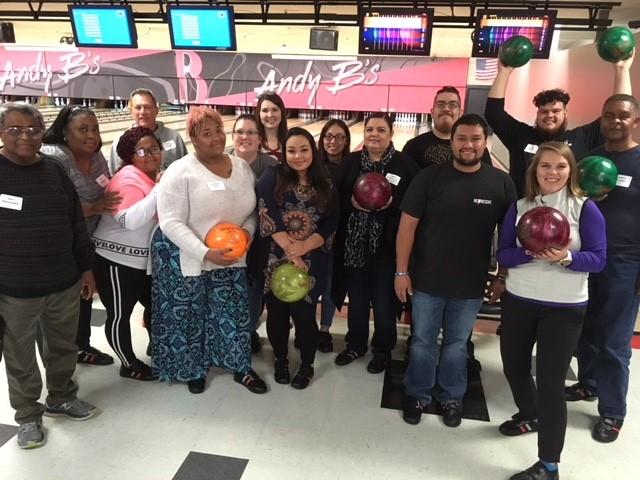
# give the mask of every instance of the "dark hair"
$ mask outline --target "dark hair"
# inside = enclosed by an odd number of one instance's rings
[[[537,168],[544,152],[555,152],[564,158],[568,163],[570,167],[570,174],[567,183],[567,190],[569,195],[574,196],[582,196],[584,195],[579,186],[578,175],[575,157],[571,148],[565,142],[551,141],[540,144],[527,169],[525,177],[525,198],[530,201],[534,201],[535,197],[541,193],[539,184],[537,178]]]
[[[434,104],[438,95],[444,93],[452,93],[456,95],[458,99],[459,102],[461,102],[461,98],[460,93],[458,89],[452,86],[443,86],[443,87],[439,89],[436,93],[434,97]]]
[[[488,127],[487,123],[483,117],[477,114],[472,113],[468,113],[461,116],[453,125],[451,131],[451,138],[455,135],[457,128],[461,125],[475,126],[479,126],[482,128],[485,138],[488,136]]]
[[[131,92],[129,102],[129,107],[131,107],[131,103],[135,95],[145,95],[149,97],[153,100],[154,105],[157,107],[158,103],[156,98],[152,91],[146,88],[136,88]]]
[[[299,177],[296,171],[289,167],[286,156],[286,145],[289,139],[295,136],[302,136],[306,138],[310,145],[312,152],[312,162],[307,173],[310,186],[315,189],[316,194],[311,202],[321,211],[325,211],[331,208],[331,183],[326,169],[320,160],[318,152],[313,136],[305,129],[298,127],[294,127],[287,132],[284,144],[284,152],[283,161],[276,166],[277,176],[276,185],[274,191],[274,200],[281,206],[284,201],[284,195],[288,188],[295,187],[299,182]]]
[[[63,107],[60,111],[52,124],[45,132],[42,139],[44,144],[57,145],[67,145],[66,141],[65,132],[72,119],[78,115],[87,114],[92,116],[97,119],[96,115],[90,108],[79,105],[69,105]],[[95,152],[101,151],[102,143],[101,137],[99,143]]]
[[[390,130],[393,131],[393,122],[391,118],[387,113],[381,112],[373,112],[366,118],[364,122],[364,126],[366,127],[370,120],[378,118],[378,119],[382,119],[386,122],[389,127]]]
[[[281,113],[281,120],[278,126],[278,142],[283,149],[287,133],[287,117],[284,103],[281,97],[277,94],[273,92],[265,92],[258,97],[255,113],[255,118],[260,136],[262,140],[262,145],[266,150],[268,147],[266,133],[263,125],[260,119],[260,112],[263,101],[270,101],[278,107]]]
[[[640,103],[634,96],[626,94],[614,94],[606,99],[603,105],[603,107],[612,102],[626,102],[630,103],[634,110],[636,114],[640,114]]]
[[[325,124],[320,132],[320,136],[318,140],[318,150],[321,162],[323,163],[327,161],[327,156],[323,140],[326,133],[332,126],[337,126],[341,128],[344,132],[346,137],[345,145],[342,152],[342,157],[350,153],[350,146],[351,138],[349,129],[345,122],[339,119],[329,119]]]
[[[258,130],[260,136],[260,132],[259,123],[256,119],[254,115],[245,113],[243,113],[238,116],[235,120],[233,126],[233,131],[235,131],[237,123],[241,120],[245,120],[254,122]]]
[[[561,102],[566,107],[570,100],[570,97],[568,93],[561,89],[552,89],[550,90],[545,90],[540,92],[533,98],[533,102],[536,107],[539,108],[544,105],[550,103]]]
[[[16,112],[32,118],[37,121],[41,129],[45,130],[45,123],[42,115],[40,111],[32,105],[14,102],[7,102],[9,103],[0,104],[0,130],[4,130],[6,118],[10,113]]]
[[[125,166],[132,163],[132,158],[135,152],[135,147],[138,141],[143,138],[149,136],[153,137],[156,141],[159,147],[162,148],[162,144],[151,129],[144,127],[136,126],[125,131],[120,138],[115,151],[122,160],[122,163],[120,169]]]

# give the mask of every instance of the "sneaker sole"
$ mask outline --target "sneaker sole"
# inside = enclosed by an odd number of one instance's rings
[[[48,417],[64,417],[71,420],[76,421],[83,421],[88,419],[92,417],[97,413],[97,409],[95,410],[94,410],[86,416],[81,417],[73,416],[72,416],[67,413],[57,412],[53,412],[45,410],[44,415]]]
[[[41,442],[31,442],[25,445],[20,445],[18,442],[18,446],[20,449],[27,450],[36,449],[41,447],[45,445],[46,443],[46,435]]]

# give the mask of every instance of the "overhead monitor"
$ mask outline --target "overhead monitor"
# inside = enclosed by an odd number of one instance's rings
[[[236,38],[234,18],[234,11],[232,7],[216,6],[178,6],[170,5],[168,9],[168,19],[172,49],[209,50],[219,50],[236,51]]]
[[[130,6],[118,6],[72,5],[68,7],[72,25],[73,33],[76,45],[80,47],[104,47],[137,48],[137,35],[133,18],[133,13]]]
[[[428,56],[430,52],[433,23],[433,9],[382,8],[359,8],[359,54]]]
[[[507,10],[479,10],[474,31],[472,57],[497,57],[500,46],[507,40],[513,36],[518,35],[524,36],[530,39],[533,45],[533,58],[544,59],[549,57],[557,11]]]

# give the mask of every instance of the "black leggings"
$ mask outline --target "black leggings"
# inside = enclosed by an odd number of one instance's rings
[[[100,298],[107,311],[107,317],[105,327],[105,333],[109,344],[121,361],[123,365],[129,367],[137,358],[132,347],[130,323],[130,316],[137,302],[139,302],[146,308],[151,307],[151,277],[147,275],[145,270],[136,269],[109,261],[99,255],[95,255],[94,273]]]
[[[547,462],[559,462],[564,443],[567,419],[567,413],[564,392],[566,374],[581,332],[586,307],[553,307],[522,300],[505,292],[502,298],[502,330],[500,338],[500,346],[504,373],[510,386],[516,404],[522,417],[528,419],[537,417],[539,422],[538,445],[538,454],[540,459]],[[536,357],[536,382],[535,385],[531,374],[531,358],[534,344],[537,344]]]
[[[270,292],[266,297],[267,315],[267,334],[276,359],[280,361],[287,359],[290,324],[290,316],[293,320],[300,349],[302,363],[313,364],[318,342],[319,331],[316,316],[317,301],[309,303],[304,300],[293,303],[285,303],[275,298]]]

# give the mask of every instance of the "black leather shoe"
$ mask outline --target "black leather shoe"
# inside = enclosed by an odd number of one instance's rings
[[[251,392],[257,394],[263,394],[267,392],[267,387],[265,383],[258,375],[255,371],[251,369],[246,373],[234,372],[234,381],[243,385]]]
[[[413,397],[409,396],[405,396],[403,402],[403,420],[407,423],[411,425],[416,425],[420,422],[422,413],[424,408],[421,402],[417,399]]]
[[[385,358],[378,357],[374,357],[367,366],[367,371],[372,374],[377,374],[382,372],[386,369],[389,364],[389,360]]]
[[[337,355],[334,361],[336,365],[340,366],[344,366],[349,364],[360,357],[364,356],[364,353],[359,353],[353,350],[345,349]]]
[[[305,363],[301,363],[299,369],[294,377],[291,382],[291,387],[298,389],[306,389],[314,375],[314,370],[313,365]]]
[[[203,392],[205,388],[205,381],[204,377],[199,379],[193,380],[188,381],[188,389],[190,393],[195,394],[199,394]]]
[[[570,402],[577,401],[593,401],[597,399],[597,393],[592,390],[587,386],[580,383],[575,384],[565,388],[565,400]]]
[[[559,480],[559,474],[558,470],[552,471],[548,471],[540,461],[538,461],[532,466],[521,472],[510,477],[509,480]]]
[[[329,353],[333,351],[333,347],[332,338],[331,334],[327,331],[319,331],[318,351],[325,353]]]
[[[443,416],[443,421],[446,426],[451,427],[457,427],[461,424],[462,418],[462,407],[459,402],[452,401],[442,404]]]
[[[603,443],[612,443],[617,439],[623,424],[623,420],[615,419],[601,416],[594,426],[592,433],[592,438],[597,441]]]
[[[288,384],[291,382],[291,378],[288,364],[288,360],[280,360],[276,359],[274,365],[274,378],[276,383],[283,384]]]

